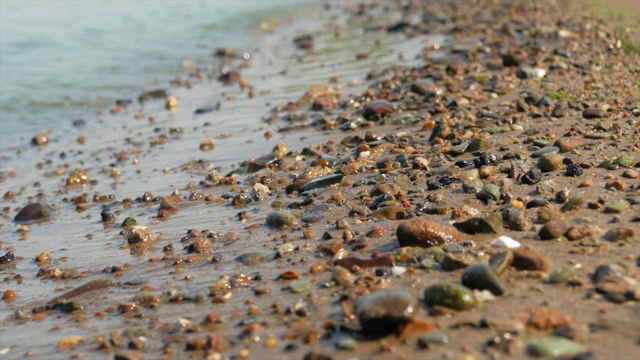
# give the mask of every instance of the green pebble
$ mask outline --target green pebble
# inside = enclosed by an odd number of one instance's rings
[[[485,185],[481,188],[481,189],[476,195],[476,197],[482,200],[483,199],[492,199],[496,201],[499,201],[501,196],[500,195],[500,189],[497,185],[490,183]]]
[[[586,200],[585,200],[584,196],[580,195],[576,195],[570,199],[561,207],[561,211],[563,212],[567,212],[575,210],[582,208],[582,207]]]
[[[621,166],[630,167],[635,163],[635,157],[631,155],[622,155],[615,159],[615,163],[616,163]]]
[[[579,351],[579,346],[574,342],[568,339],[560,337],[551,336],[546,338],[531,340],[526,347],[530,355],[542,357],[557,357],[562,355],[575,353]]]
[[[611,137],[611,134],[607,133],[590,133],[584,135],[584,138],[589,139],[597,139],[595,140],[602,139],[607,139]]]
[[[132,217],[127,217],[122,223],[122,227],[129,227],[133,226],[137,224],[137,221]]]
[[[393,124],[397,125],[406,123],[407,122],[411,120],[413,116],[410,114],[401,114],[393,120]]]
[[[533,141],[533,145],[539,147],[543,148],[549,146],[550,142],[547,140],[541,139],[537,139]]]
[[[433,333],[435,334],[431,334],[420,336],[418,339],[418,344],[422,347],[428,347],[428,345],[433,344],[445,344],[449,343],[449,338],[447,334],[445,333]]]
[[[621,199],[619,200],[606,206],[604,210],[605,213],[622,213],[623,211],[628,210],[631,206],[631,205],[628,201]]]
[[[597,167],[600,168],[609,169],[611,168],[613,164],[613,160],[609,159],[607,159],[600,163]]]
[[[352,338],[345,338],[341,339],[336,342],[336,346],[338,349],[347,350],[355,350],[357,347],[357,341]]]
[[[289,283],[289,287],[292,292],[296,293],[300,293],[306,291],[310,289],[312,285],[311,282],[304,280],[296,280]]]
[[[478,302],[475,296],[471,290],[464,286],[452,283],[441,283],[428,287],[424,293],[424,301],[426,305],[431,306],[438,305],[447,307],[456,310],[468,310],[478,306]]]

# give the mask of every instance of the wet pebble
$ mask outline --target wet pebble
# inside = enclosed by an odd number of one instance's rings
[[[199,148],[202,151],[210,151],[214,149],[215,147],[215,142],[211,139],[207,139],[202,141],[201,142]]]
[[[507,236],[499,236],[499,237],[495,239],[490,243],[494,247],[500,248],[515,249],[521,247],[521,243]]]
[[[330,208],[330,204],[323,203],[314,206],[302,215],[300,221],[307,223],[315,223],[321,220],[325,216],[327,212]]]
[[[456,310],[468,310],[478,306],[478,301],[472,291],[468,288],[464,286],[452,283],[441,283],[426,288],[424,292],[424,301],[426,305],[432,307],[436,305],[450,308]]]
[[[129,230],[126,235],[127,240],[129,244],[133,244],[142,242],[155,241],[157,238],[159,236],[147,227],[138,225],[136,226],[132,226]]]
[[[547,273],[551,268],[551,263],[550,259],[546,256],[538,253],[532,250],[526,249],[517,249],[513,251],[513,259],[512,266],[518,270],[543,271],[541,272]]]
[[[299,293],[304,292],[310,289],[312,285],[312,283],[308,281],[304,280],[294,280],[289,283],[289,287],[292,292],[295,293]]]
[[[476,195],[477,198],[483,200],[492,200],[496,201],[500,200],[501,196],[500,188],[496,185],[492,183],[491,183],[484,185]]]
[[[556,357],[568,354],[572,354],[577,352],[581,349],[576,343],[566,338],[553,336],[529,341],[527,345],[527,350],[530,355],[542,357]]]
[[[582,116],[586,119],[588,119],[603,118],[607,116],[607,112],[599,108],[588,108],[583,111],[583,112]]]
[[[462,232],[470,234],[485,233],[494,233],[496,234],[502,232],[502,216],[500,212],[496,212],[484,217],[478,217],[472,218],[462,222],[457,222],[453,224],[455,228]]]
[[[236,262],[237,261],[245,265],[254,265],[266,262],[268,259],[267,257],[259,253],[255,252],[250,252],[252,253],[246,253],[241,255],[236,258]]]
[[[533,152],[530,156],[534,158],[539,158],[546,154],[555,154],[559,152],[561,148],[554,146],[547,146]]]
[[[300,228],[300,223],[297,217],[293,213],[286,211],[276,211],[270,213],[267,217],[266,221],[267,225],[277,228],[282,228],[280,227],[286,226],[293,229],[297,229]]]
[[[50,141],[49,137],[47,134],[43,133],[39,133],[32,138],[31,143],[34,145],[41,146],[48,145]]]
[[[525,184],[532,185],[537,184],[542,178],[542,172],[540,168],[538,167],[533,167],[528,171],[521,177],[520,181]]]
[[[631,207],[631,204],[627,201],[623,199],[619,199],[621,200],[616,201],[613,203],[607,205],[604,210],[605,213],[613,213],[618,214],[623,212],[627,210]]]
[[[321,188],[325,188],[338,183],[344,178],[344,174],[339,173],[337,174],[332,174],[316,178],[308,182],[299,189],[299,192],[302,193]]]
[[[493,255],[489,260],[489,265],[495,274],[499,276],[502,274],[512,265],[514,257],[513,253],[508,250],[506,251],[502,251]]]
[[[44,219],[49,217],[51,213],[51,209],[47,205],[37,202],[33,203],[30,203],[24,206],[18,213],[14,218],[14,222],[34,221],[32,220]]]
[[[576,210],[581,209],[586,201],[584,196],[582,195],[576,195],[570,199],[561,207],[561,211],[564,212],[568,212]]]
[[[614,228],[607,231],[603,236],[604,239],[611,242],[614,242],[630,240],[635,236],[635,232],[633,228],[629,227],[621,227],[617,228]]]
[[[76,170],[70,174],[66,180],[66,186],[81,185],[86,184],[90,182],[90,178],[89,177],[85,171],[78,169],[80,170]]]
[[[446,344],[450,342],[449,336],[445,333],[436,333],[432,334],[423,335],[418,338],[418,346],[422,348],[427,348],[431,345],[438,344]]]
[[[393,111],[393,106],[388,101],[384,100],[373,100],[365,105],[362,110],[363,115],[365,119],[373,121],[377,121],[385,117]]]
[[[407,246],[430,247],[448,243],[460,241],[462,238],[458,231],[451,226],[431,221],[421,217],[417,217],[403,222],[399,225],[396,231],[396,236],[401,247]]]
[[[355,311],[360,322],[364,333],[371,334],[381,334],[398,333],[408,323],[413,319],[419,308],[417,300],[409,293],[403,290],[382,290],[371,294],[360,296],[355,302]]]
[[[465,268],[462,274],[461,284],[471,289],[488,290],[493,294],[499,296],[505,293],[504,287],[489,265],[482,263],[478,263]]]

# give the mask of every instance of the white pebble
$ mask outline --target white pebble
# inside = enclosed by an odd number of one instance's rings
[[[406,267],[398,266],[393,266],[391,270],[393,276],[400,276],[406,272]]]
[[[519,242],[507,236],[499,236],[498,238],[494,239],[490,244],[494,247],[503,247],[511,249],[519,248],[521,245]]]

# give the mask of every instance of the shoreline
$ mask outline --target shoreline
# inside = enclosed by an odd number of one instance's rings
[[[74,130],[55,139],[48,147],[24,149],[9,159],[27,168],[31,157],[41,158],[41,179],[6,176],[2,181],[5,209],[0,229],[0,256],[11,250],[19,257],[16,266],[3,269],[3,291],[16,291],[16,300],[2,303],[0,345],[13,359],[28,354],[62,359],[82,352],[92,357],[193,356],[300,358],[316,352],[336,359],[358,354],[384,359],[429,355],[480,358],[495,352],[518,357],[533,355],[532,342],[553,335],[570,341],[573,351],[606,358],[637,352],[640,328],[634,328],[640,297],[638,285],[639,231],[632,231],[639,218],[637,173],[640,159],[627,160],[638,152],[640,98],[624,89],[638,87],[639,56],[606,46],[616,41],[606,29],[594,40],[591,19],[582,13],[559,26],[544,8],[554,2],[542,2],[537,10],[504,3],[486,9],[474,2],[463,9],[443,4],[427,9],[385,10],[391,3],[369,8],[330,11],[343,13],[343,18],[314,19],[313,52],[296,49],[293,39],[309,29],[304,22],[266,37],[250,67],[233,66],[255,91],[254,99],[234,81],[213,99],[204,84],[173,94],[180,102],[177,116],[163,110],[164,99],[128,109],[102,120],[121,140],[116,147],[98,133],[84,134],[86,145],[77,145]],[[424,304],[424,289],[438,282],[459,283],[462,270],[500,254],[491,242],[501,234],[522,243],[527,259],[550,265],[524,270],[510,265],[499,274],[507,296],[474,292],[482,306],[466,312]],[[412,324],[408,335],[372,337],[356,304],[365,294],[397,288],[420,305],[415,318],[405,321],[383,305],[375,304],[392,321]],[[461,241],[430,248],[411,238],[412,247],[400,247],[396,228],[414,218],[427,218],[454,233],[452,224],[500,213],[500,224],[487,234],[475,225],[459,226]],[[51,220],[21,228],[12,221],[22,206],[41,199],[54,207]],[[85,283],[107,279],[114,282],[94,293],[68,296],[67,304],[81,305],[84,310],[45,309],[46,302]],[[533,152],[548,150],[551,170],[545,169],[539,184],[527,184],[508,167],[546,167]],[[119,223],[131,216],[157,236],[157,240],[135,243]],[[591,283],[598,265],[623,264],[623,275],[610,270],[608,284]],[[448,333],[450,345],[419,345],[431,328]],[[85,169],[93,181],[78,187],[63,185],[75,168]],[[478,175],[458,161],[484,160],[482,153],[495,153],[496,160],[478,167]],[[311,179],[328,175],[315,196],[301,194]],[[37,346],[18,341],[28,331],[47,339]],[[489,336],[514,337],[504,346],[485,345]],[[221,109],[191,116],[197,108],[219,101]],[[305,91],[324,83],[331,85],[316,89],[309,102],[299,101]],[[77,271],[62,281],[51,275],[55,269]],[[572,163],[583,170],[575,179],[565,175]],[[391,261],[395,266],[368,265],[372,257]],[[525,42],[537,30],[544,47]],[[577,227],[583,238],[568,242],[569,230]],[[261,121],[261,125],[236,125],[244,117]],[[617,213],[605,210],[624,201],[629,205]],[[33,261],[43,251],[50,252],[51,261]],[[547,148],[564,139],[574,141],[555,150]],[[583,199],[573,210],[565,210],[577,195]],[[527,208],[532,200],[547,201],[545,206]],[[544,242],[544,229],[560,235]],[[506,44],[520,51],[505,58]],[[502,26],[488,33],[490,19]],[[549,28],[532,26],[533,16]],[[562,285],[548,285],[552,273]],[[407,15],[424,10],[424,19]],[[608,233],[626,231],[617,239]],[[330,174],[343,175],[336,183]],[[598,166],[611,159],[608,169]],[[548,220],[563,218],[563,225]],[[308,109],[311,102],[322,111]],[[234,168],[239,175],[226,176]]]

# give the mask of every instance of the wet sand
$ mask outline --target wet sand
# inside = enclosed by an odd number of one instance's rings
[[[107,110],[68,132],[51,131],[49,146],[26,146],[3,155],[2,191],[5,210],[0,229],[2,252],[15,251],[17,263],[4,265],[2,291],[13,290],[17,298],[1,303],[0,346],[9,358],[124,357],[301,358],[315,351],[331,358],[474,358],[531,356],[530,342],[556,333],[578,345],[580,355],[595,358],[632,358],[640,340],[638,297],[638,180],[627,173],[638,170],[638,54],[620,48],[608,27],[574,8],[575,17],[556,19],[550,10],[559,5],[544,0],[534,9],[518,3],[452,5],[442,4],[398,11],[393,3],[363,7],[334,4],[319,17],[304,17],[263,37],[257,49],[234,49],[253,54],[249,63],[237,58],[218,58],[241,75],[227,86],[218,81],[217,63],[182,79],[194,83],[191,89],[171,86],[170,92],[181,104],[173,111],[164,110],[165,99],[128,106],[111,115]],[[424,305],[424,289],[436,283],[460,283],[462,269],[473,263],[484,263],[501,251],[490,244],[499,235],[510,236],[553,265],[526,271],[510,265],[499,277],[507,292],[500,297],[477,291],[481,306],[466,312]],[[413,323],[437,329],[416,331],[405,339],[395,335],[373,337],[354,314],[354,302],[367,293],[391,288],[404,290],[421,303]],[[461,242],[426,248],[399,247],[396,228],[408,218],[425,218],[445,226],[499,212],[504,217],[495,233],[461,234]],[[531,154],[564,138],[574,139],[577,149],[557,151],[561,163],[532,185],[509,173],[517,159],[532,167],[541,164]],[[531,200],[546,200],[551,219],[563,219],[567,228],[589,224],[593,234],[568,242],[565,231],[551,241],[541,241],[540,231],[548,221],[538,208],[523,209]],[[39,200],[52,206],[50,219],[22,228],[12,221],[23,205]],[[159,236],[155,241],[129,244],[122,223],[129,216]],[[66,300],[66,307],[46,308],[49,301],[87,282],[109,280],[109,286]],[[305,180],[333,173],[345,176],[316,195],[297,194]],[[354,256],[365,259],[389,257],[395,266],[338,268],[334,261]],[[422,349],[417,338],[437,331],[449,334],[449,344]],[[596,266],[622,264],[622,274],[611,270],[610,285],[593,283]],[[272,211],[290,211],[297,220],[280,228],[268,222]],[[486,201],[470,188],[496,184],[500,199]],[[79,186],[64,185],[75,168],[84,170],[93,181]],[[310,88],[326,83],[315,96],[317,111],[301,98]],[[458,161],[487,158],[482,153],[496,155],[494,163],[464,166]],[[393,182],[400,190],[380,198],[375,186]],[[369,102],[387,99],[380,113],[372,116],[364,110]],[[302,49],[293,39],[311,33],[313,49]],[[548,314],[540,327],[532,318],[540,308],[551,309],[555,317]],[[630,235],[612,240],[605,231],[632,228]],[[604,209],[624,199],[630,206],[617,214]],[[585,199],[575,210],[560,210],[578,194]],[[219,103],[220,109],[194,116],[196,108]],[[570,164],[578,164],[584,173],[576,177],[566,175]],[[476,185],[463,182],[475,166],[478,170]],[[201,141],[214,140],[214,150],[200,151]],[[47,250],[52,260],[37,263],[36,256]],[[478,151],[461,149],[467,141],[481,145]],[[621,155],[635,157],[630,164],[615,164]],[[57,280],[55,269],[73,270]],[[559,284],[549,284],[549,274],[559,275]],[[242,254],[251,254],[252,261],[238,262]],[[70,349],[57,350],[67,338]],[[599,167],[607,158],[612,165]]]

